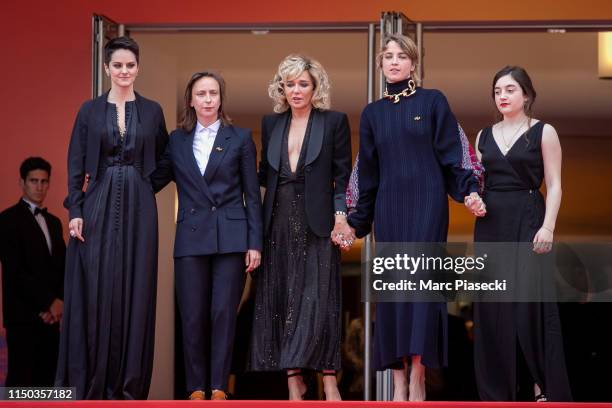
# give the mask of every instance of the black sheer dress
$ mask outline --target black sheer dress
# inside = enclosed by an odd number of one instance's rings
[[[250,369],[258,371],[266,371],[305,368],[316,370],[340,370],[341,314],[340,252],[328,237],[319,237],[310,231],[306,220],[304,186],[304,164],[312,120],[311,115],[295,172],[291,171],[288,154],[288,125],[284,133],[281,151],[281,166],[269,235],[265,238],[262,265],[255,279],[257,292],[251,348]]]

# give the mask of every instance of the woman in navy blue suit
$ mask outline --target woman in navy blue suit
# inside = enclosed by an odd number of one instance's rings
[[[237,310],[244,284],[245,272],[251,272],[259,265],[262,242],[261,204],[256,171],[256,150],[249,131],[233,126],[224,110],[225,84],[221,76],[212,72],[200,72],[193,75],[186,87],[184,116],[180,127],[171,134],[168,146],[153,176],[154,187],[158,191],[172,179],[176,182],[179,199],[174,253],[176,294],[182,323],[186,384],[191,399],[205,399],[205,391],[210,388],[212,400],[225,399],[231,361]]]
[[[478,202],[478,180],[471,169],[465,168],[462,164],[469,161],[469,154],[461,142],[458,125],[445,97],[440,91],[416,87],[419,58],[417,47],[411,39],[401,36],[387,36],[376,60],[386,79],[385,97],[366,106],[361,116],[359,160],[359,197],[355,211],[347,219],[357,237],[368,234],[374,221],[376,240],[380,242],[446,242],[448,226],[448,194],[454,199],[463,202],[465,195],[472,194],[474,205]],[[374,367],[379,370],[393,368],[394,400],[421,401],[425,399],[425,367],[441,367],[447,363],[447,315],[445,303],[382,303],[377,303],[374,345]],[[411,367],[409,384],[404,371],[410,362]]]

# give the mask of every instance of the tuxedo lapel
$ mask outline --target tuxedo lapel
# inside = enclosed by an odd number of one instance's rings
[[[26,234],[25,234],[29,242],[28,244],[34,248],[38,248],[36,252],[42,256],[42,253],[49,254],[49,250],[44,232],[32,213],[30,209],[30,205],[24,201],[20,199],[20,212],[23,223],[22,225],[25,230]],[[49,227],[49,222],[45,216],[45,220],[49,233],[51,234]]]
[[[213,197],[205,181],[200,172],[194,153],[193,148],[193,144],[195,133],[195,128],[189,133],[184,133],[183,146],[183,156],[189,169],[192,176],[202,192],[211,202],[215,202],[214,201]]]
[[[267,152],[268,162],[271,167],[278,172],[280,167],[281,150],[283,134],[286,128],[287,122],[289,118],[289,112],[287,112],[282,115],[279,115],[273,128],[268,142],[268,150]]]
[[[59,244],[58,240],[61,234],[56,227],[57,226],[51,215],[49,213],[45,213],[44,216],[47,225],[47,229],[49,233],[49,236],[51,244],[51,256],[55,252],[58,247],[59,249]]]
[[[209,160],[205,170],[204,178],[208,184],[214,177],[214,176],[228,149],[231,142],[231,138],[233,131],[230,127],[222,125],[217,133],[211,152],[209,156]]]
[[[313,109],[312,123],[310,128],[310,132],[307,149],[306,157],[305,161],[305,165],[311,164],[318,156],[321,150],[324,136],[325,129],[324,116],[319,110]]]

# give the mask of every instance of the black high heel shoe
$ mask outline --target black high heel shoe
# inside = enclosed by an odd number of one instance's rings
[[[337,376],[337,372],[333,371],[329,371],[327,372],[321,372],[321,373],[323,377],[328,376],[338,377]],[[339,390],[336,383],[336,388],[338,392],[339,401],[340,400],[342,400]],[[327,398],[327,394],[326,396],[326,400],[328,400]]]
[[[548,401],[546,395],[543,393],[541,393],[535,396],[535,401],[538,402],[546,402]]]
[[[307,387],[305,383],[304,384],[303,374],[301,370],[297,370],[292,373],[291,374],[287,373],[287,378],[295,377],[300,376],[302,385],[304,387],[304,391],[301,394],[301,400],[304,400],[307,390]]]

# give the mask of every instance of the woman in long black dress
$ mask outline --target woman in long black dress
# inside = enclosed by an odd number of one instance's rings
[[[134,92],[134,82],[138,73],[139,49],[137,43],[125,36],[109,41],[105,48],[105,69],[112,82],[110,92],[83,104],[76,119],[68,151],[68,195],[64,203],[69,212],[69,231],[71,238],[67,251],[65,286],[65,302],[56,385],[75,387],[77,399],[146,399],[150,384],[153,359],[157,273],[157,212],[155,199],[149,178],[167,142],[167,133],[162,109],[158,103],[144,98]]]
[[[376,62],[386,78],[385,97],[366,106],[361,117],[359,159],[359,197],[355,211],[347,219],[357,237],[362,237],[369,233],[373,222],[377,242],[446,242],[448,227],[448,195],[461,202],[468,194],[478,201],[478,180],[472,168],[463,164],[470,163],[468,146],[462,143],[457,122],[444,95],[438,90],[417,87],[419,56],[415,43],[408,37],[391,35],[385,38]],[[394,401],[421,401],[425,399],[425,367],[442,367],[447,363],[447,317],[446,302],[417,303],[403,302],[389,303],[381,302],[376,304],[373,363],[376,370],[393,369]],[[411,368],[409,384],[405,373],[409,363]]]
[[[508,66],[499,71],[494,77],[492,95],[501,118],[499,122],[480,131],[476,141],[476,151],[485,168],[485,189],[486,215],[477,219],[474,240],[481,242],[533,242],[535,253],[542,254],[550,251],[561,198],[561,149],[558,136],[553,127],[532,117],[532,107],[537,95],[524,68]],[[556,303],[475,303],[475,367],[480,397],[484,400],[513,401],[517,399],[518,364],[525,363],[536,401],[565,401],[571,399],[564,359],[560,322]],[[544,179],[546,186],[546,200],[539,189]],[[541,278],[537,271],[527,271],[534,280]],[[465,204],[471,204],[468,197]]]
[[[269,94],[276,103],[275,110],[277,114],[264,117],[262,123],[262,148],[259,172],[260,184],[265,191],[264,204],[264,246],[262,268],[255,277],[256,300],[250,364],[253,371],[286,370],[288,374],[289,399],[301,399],[306,390],[301,373],[303,368],[322,371],[326,400],[340,400],[335,374],[340,368],[341,303],[340,252],[329,238],[346,225],[346,208],[345,193],[351,166],[350,134],[347,115],[329,110],[329,84],[326,72],[318,62],[299,55],[290,55],[282,61],[269,89]]]

